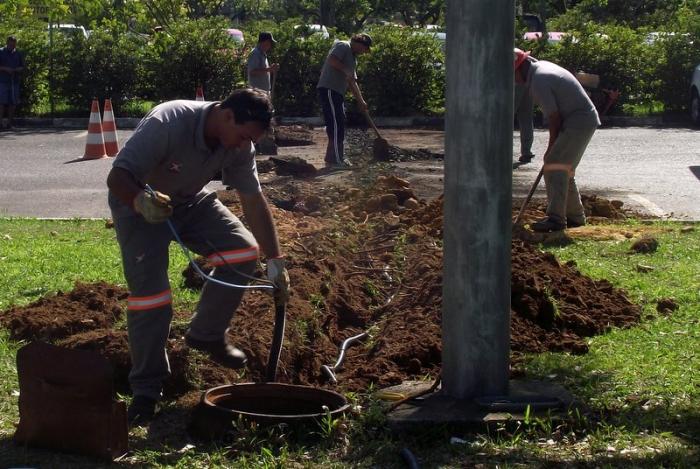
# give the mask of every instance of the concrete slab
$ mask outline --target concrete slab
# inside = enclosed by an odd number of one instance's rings
[[[525,419],[526,406],[530,405],[530,417],[540,417],[549,416],[556,419],[557,415],[566,413],[574,404],[573,397],[561,386],[551,383],[539,381],[510,380],[510,390],[507,396],[487,396],[470,400],[462,400],[453,398],[444,394],[440,391],[413,400],[396,408],[387,415],[387,421],[390,428],[395,431],[410,430],[422,425],[463,424],[475,426]],[[405,383],[398,387],[386,388],[389,390],[410,395],[430,387],[430,383],[420,382],[416,384]]]

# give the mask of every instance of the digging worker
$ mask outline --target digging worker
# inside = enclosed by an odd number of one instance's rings
[[[255,268],[259,244],[267,258],[267,277],[275,286],[278,299],[287,300],[289,281],[272,216],[258,179],[254,143],[270,125],[272,109],[268,96],[259,90],[240,88],[222,102],[172,101],[158,105],[143,119],[117,156],[107,179],[110,206],[130,294],[127,303],[127,323],[132,367],[129,378],[134,397],[128,411],[130,424],[145,423],[154,416],[157,402],[161,396],[162,382],[170,373],[165,347],[172,317],[172,297],[168,277],[168,250],[174,236],[166,220],[170,221],[186,246],[207,259],[214,266],[213,277],[223,282],[241,285],[247,283]],[[228,342],[227,330],[244,291],[207,281],[185,337],[189,347],[208,353],[215,362],[230,368],[243,368],[247,360],[244,353]],[[237,189],[242,208],[253,234],[205,186],[219,170],[224,184]]]
[[[515,81],[526,86],[535,103],[539,105],[548,121],[549,135],[548,145],[543,158],[543,176],[545,181],[548,201],[547,216],[531,225],[533,230],[539,232],[560,231],[567,227],[581,226],[586,222],[584,210],[574,176],[577,167],[596,129],[600,124],[599,116],[592,102],[577,79],[567,70],[551,62],[535,59],[527,52],[514,48]]]
[[[514,92],[515,97],[514,106],[515,117],[518,123],[520,142],[520,156],[518,160],[521,163],[529,163],[534,157],[532,150],[532,146],[534,138],[534,134],[533,115],[534,107],[532,98],[525,84],[515,83]]]
[[[255,48],[251,52],[248,58],[247,65],[248,86],[259,89],[269,94],[271,93],[271,74],[277,73],[279,66],[277,63],[269,64],[267,54],[272,48],[277,41],[270,32],[260,32],[258,38],[258,42]]]
[[[323,65],[317,87],[324,118],[328,140],[325,161],[327,166],[336,167],[350,166],[345,159],[343,150],[345,131],[345,121],[344,96],[349,86],[357,101],[358,105],[363,112],[367,112],[367,105],[358,86],[356,72],[357,64],[356,60],[359,55],[369,52],[373,39],[367,34],[355,34],[349,41],[339,41],[333,45]]]
[[[15,109],[20,100],[20,73],[24,68],[24,61],[22,55],[16,48],[17,41],[14,36],[9,36],[6,42],[6,46],[0,49],[0,130],[3,129],[2,122],[5,112],[7,116],[7,129],[13,129],[13,120]]]

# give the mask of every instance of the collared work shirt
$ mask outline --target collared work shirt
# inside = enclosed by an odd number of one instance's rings
[[[546,117],[558,111],[562,119],[562,127],[567,128],[587,128],[600,126],[600,120],[594,105],[578,80],[566,69],[548,61],[540,60],[531,63],[526,84],[529,88],[534,101],[540,106]]]
[[[356,79],[356,58],[352,51],[349,41],[338,41],[331,49],[322,67],[322,68],[317,88],[328,88],[343,95],[347,92],[348,84],[347,77],[352,76]],[[341,71],[330,65],[328,59],[331,55],[336,57],[344,66],[345,70]]]
[[[143,185],[148,184],[154,189],[170,196],[175,207],[196,202],[211,192],[204,188],[218,172],[222,171],[222,183],[245,193],[261,193],[255,160],[255,147],[251,141],[247,147],[229,150],[221,146],[213,150],[205,143],[204,130],[207,113],[218,103],[177,100],[158,105],[141,121],[132,136],[126,142],[114,161],[113,166],[127,170]],[[134,213],[131,207],[126,206],[110,193],[109,202],[115,216],[128,216]]]

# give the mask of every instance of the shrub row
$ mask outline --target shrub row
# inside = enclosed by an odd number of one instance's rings
[[[25,55],[27,67],[23,77],[23,114],[28,114],[39,105],[46,105],[52,89],[55,101],[86,110],[92,97],[111,97],[117,114],[132,100],[161,101],[180,98],[193,99],[196,87],[202,84],[207,100],[221,99],[237,87],[245,86],[245,66],[248,52],[255,44],[255,34],[246,33],[246,48],[235,45],[225,32],[227,25],[224,19],[209,18],[175,23],[166,30],[149,36],[130,33],[122,23],[106,22],[89,36],[54,34],[51,48],[45,23],[36,22],[11,31],[0,29],[2,36],[12,33],[18,36],[20,49]],[[618,104],[644,104],[660,100],[668,110],[680,110],[687,106],[689,82],[693,67],[700,62],[700,38],[692,34],[667,36],[648,45],[643,34],[623,26],[587,25],[557,45],[519,42],[519,46],[532,50],[535,57],[551,60],[574,71],[580,70],[601,75],[601,86],[619,89],[622,93]],[[430,114],[444,108],[445,58],[439,43],[430,35],[406,28],[378,26],[370,30],[375,42],[372,53],[360,58],[358,73],[365,98],[376,115]],[[248,25],[247,32],[259,28],[272,29],[278,43],[270,54],[270,61],[281,65],[274,89],[274,103],[278,113],[285,115],[318,115],[318,107],[315,88],[322,64],[333,42],[316,35],[304,38],[291,20],[280,24]]]

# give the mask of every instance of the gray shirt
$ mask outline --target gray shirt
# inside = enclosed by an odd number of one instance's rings
[[[257,193],[261,191],[255,160],[255,148],[252,142],[245,148],[227,149],[220,145],[213,151],[205,144],[204,127],[207,114],[216,103],[180,100],[159,104],[143,118],[130,138],[126,142],[113,163],[113,167],[126,169],[143,185],[148,184],[154,189],[170,196],[175,207],[197,201],[211,192],[203,187],[220,171],[222,171],[222,183],[235,188],[244,193]],[[114,216],[128,216],[134,213],[131,207],[126,206],[110,193],[109,200]]]
[[[343,95],[346,93],[348,87],[347,76],[352,76],[356,78],[356,59],[351,49],[350,41],[338,41],[331,49],[323,65],[318,83],[317,88],[329,88]],[[330,56],[336,57],[344,66],[345,70],[341,71],[330,65],[329,60]]]
[[[598,114],[591,100],[577,79],[567,70],[551,62],[542,60],[531,63],[526,83],[534,100],[541,108],[546,117],[558,111],[562,119],[562,128],[584,128],[597,127],[600,123]]]
[[[271,85],[270,74],[269,72],[256,74],[251,73],[253,70],[258,69],[268,68],[269,66],[267,55],[261,50],[259,46],[256,46],[251,52],[248,58],[247,65],[247,71],[248,83],[250,87],[257,88],[270,93]]]

